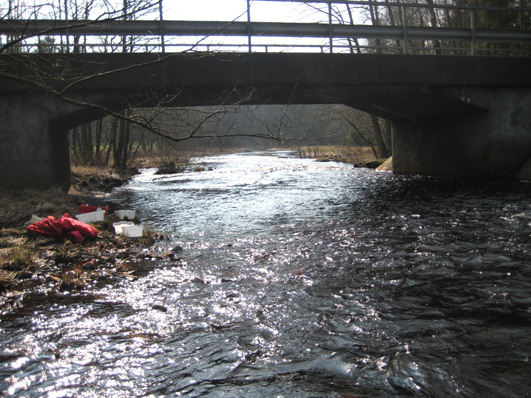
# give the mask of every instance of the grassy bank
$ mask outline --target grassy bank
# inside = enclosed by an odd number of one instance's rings
[[[84,203],[82,196],[76,195],[71,195],[59,189],[52,189],[45,191],[27,190],[10,190],[2,189],[0,192],[0,229],[11,228],[23,228],[25,223],[29,221],[32,215],[39,215],[43,217],[49,215],[55,215],[59,216],[65,213],[68,213],[73,215],[79,213],[79,205]]]
[[[386,160],[384,159],[379,159],[375,157],[371,148],[362,146],[306,146],[298,148],[299,156],[306,158],[313,158],[319,161],[334,161],[352,164],[358,167],[367,167],[376,168]]]
[[[68,291],[79,296],[90,293],[92,288],[115,282],[125,278],[136,278],[147,274],[157,264],[180,265],[181,261],[174,252],[161,253],[150,250],[157,239],[163,238],[148,229],[141,238],[128,238],[114,233],[113,223],[120,220],[113,214],[108,215],[103,222],[91,223],[99,232],[97,238],[76,243],[67,235],[59,238],[39,235],[31,237],[25,232],[28,214],[51,215],[58,218],[65,213],[73,215],[80,213],[80,203],[84,203],[83,196],[69,195],[61,191],[36,192],[26,191],[18,193],[1,194],[2,202],[9,210],[3,209],[2,220],[10,224],[16,223],[15,227],[3,226],[0,230],[0,314],[5,314],[28,306],[39,305],[39,294],[59,298],[62,292]]]
[[[109,190],[127,181],[133,170],[124,175],[97,168],[82,168],[74,167],[72,175],[73,184],[69,193],[56,188],[45,191],[0,189],[0,313],[6,313],[25,306],[31,301],[32,293],[47,294],[62,291],[80,291],[100,283],[104,283],[126,277],[131,278],[138,276],[153,266],[151,261],[145,261],[146,257],[158,256],[163,261],[160,254],[150,254],[149,249],[156,237],[153,233],[147,233],[142,238],[132,239],[114,235],[112,221],[118,221],[117,217],[110,215],[103,223],[93,224],[100,231],[97,238],[74,244],[69,238],[57,238],[42,236],[31,238],[26,234],[26,228],[32,215],[42,217],[53,216],[57,218],[68,212],[72,217],[80,213],[80,205],[87,202],[87,197]]]

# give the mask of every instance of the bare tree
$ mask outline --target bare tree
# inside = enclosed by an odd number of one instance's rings
[[[57,99],[69,106],[80,107],[95,115],[109,116],[117,121],[108,123],[107,144],[102,147],[102,128],[107,124],[87,125],[78,129],[80,136],[72,140],[72,145],[80,158],[88,159],[92,162],[113,158],[116,168],[125,168],[137,148],[133,142],[133,128],[139,131],[148,132],[173,145],[197,138],[206,139],[217,139],[245,135],[280,140],[280,135],[265,133],[256,134],[252,132],[233,134],[230,129],[206,128],[211,125],[217,116],[229,112],[229,106],[237,105],[246,101],[253,92],[243,92],[239,98],[235,97],[238,83],[227,93],[227,100],[218,108],[202,114],[202,118],[194,118],[195,126],[190,125],[186,128],[176,129],[175,125],[166,122],[161,118],[167,114],[167,109],[180,94],[180,89],[167,93],[146,93],[137,101],[129,97],[127,106],[109,106],[102,103],[82,101],[70,94],[70,89],[81,83],[89,82],[96,77],[111,76],[124,70],[102,70],[86,74],[84,66],[77,65],[67,56],[61,59],[61,51],[79,53],[87,51],[88,45],[95,45],[94,40],[89,44],[86,38],[79,35],[69,36],[69,30],[88,23],[105,21],[109,22],[155,15],[162,16],[162,0],[121,0],[113,2],[108,0],[63,0],[42,6],[27,5],[21,0],[15,7],[14,0],[10,0],[7,9],[3,14],[4,19],[18,18],[23,19],[40,18],[44,16],[67,19],[68,23],[66,27],[48,29],[40,32],[33,32],[23,29],[15,37],[4,38],[0,46],[0,54],[44,51],[57,52],[57,57],[51,63],[47,58],[30,56],[0,60],[0,77],[27,86],[29,90],[45,93],[46,97]],[[129,36],[120,38],[114,50],[134,51],[137,38]],[[167,61],[176,54],[163,54],[148,63],[127,66],[129,70]],[[53,39],[48,39],[58,32],[67,33],[61,47],[53,47]],[[142,111],[149,104],[153,112]],[[101,157],[104,150],[107,155]],[[96,133],[92,132],[97,125]]]
[[[391,152],[391,148],[389,144],[391,131],[390,122],[385,122],[375,115],[369,115],[371,122],[372,130],[369,134],[366,130],[367,125],[363,126],[359,125],[366,118],[362,116],[361,111],[353,110],[350,112],[340,112],[339,119],[345,120],[352,128],[355,133],[359,135],[363,142],[371,147],[376,158],[384,158],[390,156]],[[353,14],[352,5],[347,3],[328,8],[319,7],[309,3],[305,3],[314,10],[326,14],[330,14],[336,22],[354,25],[355,21]],[[380,25],[384,17],[381,13],[379,7],[373,3],[369,3],[367,8],[372,25]],[[348,39],[349,48],[351,53],[362,53],[362,48],[358,39]],[[395,18],[388,0],[383,0],[388,12],[387,17],[393,27],[395,24]],[[386,42],[380,39],[375,39],[374,44],[377,52],[381,52]],[[395,44],[400,47],[400,42]],[[400,13],[398,18],[401,18]]]

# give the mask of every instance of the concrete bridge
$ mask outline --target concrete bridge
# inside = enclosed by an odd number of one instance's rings
[[[531,60],[529,54],[531,31],[527,25],[531,9],[523,7],[464,6],[364,0],[309,0],[327,11],[325,21],[309,23],[254,22],[251,18],[251,2],[247,0],[246,21],[167,21],[162,18],[162,2],[153,3],[160,8],[160,20],[132,20],[127,14],[92,20],[0,20],[0,185],[46,188],[53,185],[68,187],[70,183],[68,130],[111,113],[132,107],[213,105],[222,104],[343,104],[392,120],[393,170],[398,173],[477,177],[514,177],[524,168],[531,170]],[[346,24],[342,18],[333,21],[340,7],[347,8],[351,17],[354,7],[395,10],[400,22],[391,26]],[[435,22],[412,27],[411,21],[422,12],[429,14],[457,12],[471,16],[469,26],[436,26]],[[297,44],[274,46],[271,39],[295,37],[320,43],[314,49],[323,53],[266,53],[272,49],[298,49]],[[497,13],[512,15],[516,24],[504,30],[486,28],[478,23],[478,15]],[[224,37],[219,44],[206,44],[206,50],[236,51],[234,44],[224,42],[228,38],[239,37],[240,47],[249,52],[195,52],[217,35]],[[518,57],[498,57],[508,50],[515,51]],[[478,56],[482,51],[495,51],[497,57]],[[465,52],[472,56],[442,56]],[[385,50],[402,54],[374,54]],[[411,55],[410,51],[438,55]],[[166,53],[168,49],[180,49],[179,53]],[[110,53],[119,46],[123,53]],[[193,43],[186,43],[186,37],[192,37]],[[43,49],[54,54],[42,54]],[[274,0],[295,2],[303,0]]]
[[[391,120],[393,124],[393,168],[396,173],[481,177],[511,177],[516,175],[531,158],[531,58],[330,54],[195,54],[96,54],[0,56],[4,71],[12,71],[18,79],[0,79],[0,113],[3,119],[0,134],[0,181],[1,185],[43,187],[54,185],[68,187],[70,180],[68,129],[105,116],[105,109],[119,111],[129,107],[159,106],[162,97],[171,98],[164,106],[186,106],[242,103],[253,104],[344,104]]]

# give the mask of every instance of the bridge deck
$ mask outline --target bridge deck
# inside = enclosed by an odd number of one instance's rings
[[[515,58],[332,54],[265,54],[261,53],[241,54],[118,54],[33,55],[29,64],[27,56],[0,56],[0,62],[11,63],[11,67],[28,84],[41,81],[35,70],[56,77],[48,81],[49,86],[71,98],[91,95],[100,98],[98,102],[107,106],[121,107],[137,103],[145,107],[159,104],[162,95],[174,96],[170,105],[179,106],[230,104],[244,102],[250,104],[285,104],[290,103],[313,104],[341,103],[391,119],[402,118],[408,119],[481,110],[483,106],[460,96],[457,90],[467,87],[516,87],[531,86],[531,58]],[[2,81],[1,90],[28,90],[12,81]],[[66,112],[55,117],[80,120],[77,111],[70,118]],[[17,59],[30,67],[24,71]],[[65,80],[65,76],[72,76],[71,80]],[[37,70],[31,67],[40,64]]]

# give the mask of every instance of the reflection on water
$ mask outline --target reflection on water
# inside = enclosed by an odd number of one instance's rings
[[[163,230],[167,239],[159,244],[161,252],[180,244],[184,261],[161,264],[150,276],[83,293],[38,297],[33,307],[5,317],[0,324],[0,390],[7,396],[39,396],[122,397],[140,396],[277,397],[526,396],[531,389],[531,333],[531,265],[528,258],[531,247],[530,183],[473,182],[395,176],[335,163],[322,163],[290,157],[288,152],[273,156],[254,153],[203,158],[212,170],[180,175],[156,176],[148,169],[128,186],[113,193],[113,200],[138,210],[142,218],[159,230]]]

